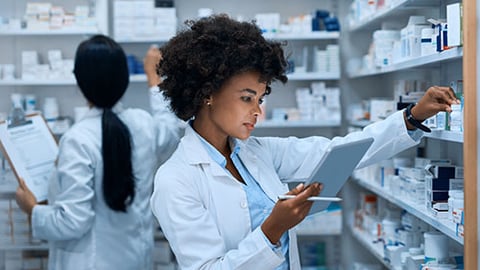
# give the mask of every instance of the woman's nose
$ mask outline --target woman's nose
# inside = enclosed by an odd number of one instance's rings
[[[253,115],[257,117],[262,113],[262,108],[261,110],[260,104],[258,104],[254,107],[253,111]]]

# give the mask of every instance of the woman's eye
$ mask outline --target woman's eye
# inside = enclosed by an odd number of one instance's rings
[[[264,100],[264,98],[260,98],[258,103],[261,104],[263,104]]]
[[[250,102],[252,99],[251,97],[245,96],[241,98],[243,99],[242,100],[246,102]]]

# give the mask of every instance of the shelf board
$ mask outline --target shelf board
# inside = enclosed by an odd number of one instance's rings
[[[341,122],[337,121],[313,121],[315,120],[308,121],[304,120],[290,121],[281,121],[269,120],[265,120],[258,123],[257,122],[256,128],[308,128],[331,127],[339,127]]]
[[[394,270],[395,268],[389,263],[384,259],[384,247],[382,242],[378,241],[379,242],[374,242],[372,237],[367,233],[357,228],[353,228],[351,227],[349,228],[354,238],[363,246],[380,262],[388,269],[390,269]]]
[[[290,81],[315,80],[339,80],[340,78],[340,74],[336,73],[328,73],[308,72],[304,72],[300,73],[293,73],[287,74],[287,76]],[[130,76],[130,82],[145,82],[147,81],[146,76],[145,74],[135,74]]]
[[[306,237],[325,236],[337,236],[341,235],[341,230],[329,232],[319,232],[307,230],[298,229],[296,232],[297,236]]]
[[[45,86],[66,85],[76,85],[76,81],[73,77],[72,79],[49,79],[27,80],[20,79],[8,80],[0,80],[0,86]]]
[[[263,35],[266,39],[279,40],[324,40],[337,39],[340,37],[340,33],[338,32],[316,31],[318,32],[296,33],[264,33]]]
[[[424,133],[424,137],[441,140],[444,141],[452,142],[463,143],[463,132],[456,132],[444,130],[432,130],[432,132],[430,133]],[[350,125],[356,127],[365,127],[373,122],[366,120],[353,120],[355,121],[350,121]]]
[[[422,220],[443,233],[457,242],[463,245],[464,239],[456,235],[456,224],[446,219],[439,219],[430,214],[426,206],[422,205],[415,204],[409,201],[405,200],[405,198],[399,198],[393,194],[389,191],[378,186],[361,179],[355,179],[355,181],[361,186],[375,193],[379,196],[403,209]]]
[[[147,79],[145,74],[133,74],[135,75],[130,75],[130,82],[133,83],[143,82],[147,82]]]
[[[445,62],[456,60],[461,60],[463,56],[463,47],[456,47],[451,49],[437,53],[416,58],[407,60],[384,67],[376,70],[370,71],[362,71],[358,73],[348,76],[351,78],[358,78],[362,77],[378,75],[408,69],[415,68],[419,68],[431,66]]]
[[[364,19],[357,22],[353,25],[350,25],[348,30],[353,32],[354,31],[364,30],[371,29],[380,29],[382,22],[384,22],[386,18],[390,17],[402,9],[427,7],[438,6],[439,2],[438,0],[397,0],[392,3],[390,7],[385,7],[379,10],[375,11],[375,13],[370,16],[368,16]]]
[[[27,80],[20,79],[8,80],[0,80],[0,86],[44,86],[67,85],[76,85],[76,81],[73,77],[72,79],[49,79]],[[295,73],[287,74],[288,78],[292,81],[311,80],[338,80],[340,77],[338,73],[322,73],[309,72],[305,73]],[[135,74],[130,76],[130,83],[148,82],[145,74]]]
[[[287,76],[290,81],[311,80],[339,80],[340,78],[340,74],[331,72],[327,73],[312,72],[294,73],[287,74]]]
[[[155,44],[164,43],[170,40],[173,36],[166,36],[162,37],[155,38],[149,37],[141,37],[123,38],[119,38],[115,40],[119,43],[127,44],[128,43],[150,43]]]
[[[100,32],[96,27],[86,28],[76,28],[47,29],[42,30],[30,29],[8,30],[0,30],[0,36],[36,36],[41,35],[45,36],[52,35],[90,35],[99,34]]]
[[[0,251],[21,251],[26,250],[39,251],[46,251],[49,249],[49,245],[47,243],[35,244],[11,244],[5,245],[7,244],[4,243],[0,244]]]
[[[17,186],[10,183],[4,183],[0,184],[0,199],[15,199],[15,194],[17,187]],[[15,181],[16,183],[16,180]]]
[[[319,32],[297,33],[268,33],[262,34],[266,39],[279,40],[335,40],[340,37],[340,33],[336,32],[318,31]],[[154,38],[150,37],[143,37],[121,38],[116,38],[117,42],[122,43],[159,43],[167,42],[172,36],[167,36],[165,37]]]
[[[432,132],[430,133],[424,133],[424,136],[428,138],[436,139],[446,141],[452,142],[463,143],[464,139],[463,136],[463,132],[457,132],[441,130],[432,130]]]

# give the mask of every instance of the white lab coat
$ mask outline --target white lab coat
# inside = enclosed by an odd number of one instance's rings
[[[152,209],[161,226],[162,230],[170,244],[181,269],[243,269],[247,270],[256,269],[268,270],[277,267],[284,259],[282,254],[275,253],[267,244],[259,227],[252,231],[247,198],[241,183],[232,177],[211,158],[191,127],[187,127],[185,134],[173,156],[160,167],[155,176],[154,191],[151,200]],[[281,180],[304,178],[311,172],[322,156],[330,140],[323,137],[311,137],[303,139],[293,138],[264,138],[250,137],[240,145],[239,155],[245,166],[272,200],[276,200],[277,196],[287,192],[288,188]],[[403,118],[403,112],[397,112],[386,120],[366,127],[363,132],[352,133],[344,137],[337,137],[332,140],[336,143],[341,143],[367,137],[374,137],[375,141],[359,165],[363,167],[390,157],[398,152],[413,146],[417,143],[407,132]],[[289,230],[290,242],[290,269],[295,270],[300,269],[296,235],[294,230]]]
[[[101,151],[101,141],[102,135],[101,122],[102,110],[93,107],[85,117],[64,134],[60,141],[56,175],[50,182],[49,205],[35,205],[32,214],[32,231],[35,238],[49,240],[49,270],[80,270],[91,269],[106,270],[110,269],[115,270],[152,269],[153,221],[148,199],[151,195],[154,174],[158,166],[159,160],[164,161],[175,149],[185,124],[174,116],[168,109],[161,95],[153,93],[156,88],[151,88],[151,100],[154,117],[145,111],[138,109],[123,109],[119,103],[114,107],[114,111],[129,128],[132,140],[132,163],[136,179],[135,186],[135,198],[132,205],[128,207],[126,213],[112,211],[105,203],[102,189],[103,171],[103,161]]]

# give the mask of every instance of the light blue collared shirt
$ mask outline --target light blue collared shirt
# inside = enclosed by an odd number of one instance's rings
[[[252,231],[261,225],[270,214],[275,204],[275,202],[268,197],[257,182],[248,171],[239,157],[238,154],[240,150],[240,145],[237,139],[233,139],[231,146],[233,150],[230,156],[234,165],[245,182],[244,189],[246,193],[249,210]],[[278,247],[272,244],[264,234],[264,238],[267,244],[276,252],[281,252],[286,260],[275,270],[285,270],[289,269],[289,258],[288,254],[289,248],[289,241],[288,234],[286,231],[282,236],[280,240],[281,245]],[[211,158],[222,167],[230,174],[226,167],[227,162],[224,156],[207,141],[197,134]]]

